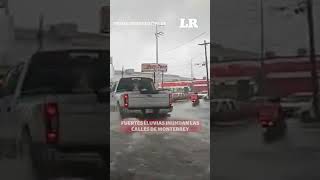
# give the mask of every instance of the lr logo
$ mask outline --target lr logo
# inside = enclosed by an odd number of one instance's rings
[[[180,28],[198,28],[197,21],[197,19],[188,19],[188,23],[186,23],[186,19],[182,18],[180,20]]]

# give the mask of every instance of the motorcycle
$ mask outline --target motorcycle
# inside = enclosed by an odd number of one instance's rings
[[[263,131],[263,137],[266,142],[267,142],[285,134],[287,126],[285,119],[286,119],[284,114],[280,109],[280,112],[278,106],[272,105],[273,104],[266,106],[265,106],[264,110],[259,113],[259,117],[260,121]]]
[[[278,137],[284,135],[286,131],[287,125],[284,119],[280,119],[282,120],[275,121],[271,121],[262,123],[263,133],[263,137],[266,142],[269,141],[273,140]]]
[[[192,105],[193,107],[199,105],[200,102],[198,94],[192,94],[190,97],[190,99],[192,103]]]
[[[192,101],[192,105],[193,107],[199,105],[200,102],[199,99],[195,99],[197,100],[193,99]]]

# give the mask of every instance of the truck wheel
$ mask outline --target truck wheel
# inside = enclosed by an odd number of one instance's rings
[[[119,103],[118,102],[118,106],[117,104],[120,115],[121,120],[122,119],[126,118],[126,114],[125,113],[121,107]]]
[[[32,143],[32,139],[28,130],[23,130],[21,137],[21,140],[19,144],[19,150],[20,160],[29,165],[27,166],[31,168],[30,170],[33,176],[37,179],[41,180],[48,179],[45,172],[43,168],[44,168],[43,164],[40,164],[39,161],[39,157],[38,159],[39,154],[38,154],[36,149],[33,145]]]

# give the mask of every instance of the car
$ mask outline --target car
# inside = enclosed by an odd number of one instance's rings
[[[202,98],[206,101],[210,100],[210,98],[208,94],[206,95]]]
[[[201,99],[208,95],[208,92],[206,91],[200,91],[202,92],[198,92],[199,99],[200,97]]]
[[[283,109],[287,116],[292,117],[297,115],[297,111],[302,108],[306,106],[308,106],[309,102],[312,98],[312,93],[310,92],[299,92],[301,93],[297,93],[293,94],[281,99],[281,105]]]
[[[239,107],[236,101],[232,99],[213,99],[210,104],[211,108],[211,116],[213,117],[213,121],[215,122],[224,121],[232,121],[238,118],[240,113]]]
[[[172,101],[172,97],[170,93],[166,90],[158,90],[155,88],[153,80],[151,78],[141,77],[126,77],[120,79],[114,86],[112,90],[112,99],[114,103],[115,101],[120,112],[121,118],[138,117],[136,116],[142,113],[144,116],[149,115],[168,115],[173,109]]]
[[[302,120],[301,121],[305,122],[312,121],[316,119],[316,114],[314,110],[315,110],[313,104],[313,98],[307,102],[305,106],[301,107],[297,112],[298,117]],[[320,100],[320,97],[318,97],[319,98]]]
[[[102,164],[108,164],[109,150],[108,129],[109,115],[107,110],[109,105],[108,99],[109,95],[107,82],[109,81],[107,70],[109,67],[108,56],[110,51],[104,50],[71,49],[73,50],[44,50],[37,52],[29,59],[21,63],[9,70],[5,77],[6,81],[4,85],[0,90],[0,128],[2,128],[0,132],[1,145],[9,148],[13,150],[11,156],[14,158],[31,159],[31,165],[40,179],[46,179],[50,178],[50,172],[54,170],[54,167],[58,167],[62,156],[64,162],[75,157],[81,158],[82,153],[88,154],[88,157],[97,158],[97,162],[105,162]]]

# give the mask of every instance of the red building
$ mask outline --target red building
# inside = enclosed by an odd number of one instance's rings
[[[163,85],[160,83],[159,84],[159,88],[171,89],[172,93],[173,92],[183,93],[187,91],[192,92],[196,92],[207,91],[208,89],[207,85],[207,81],[205,80],[195,80],[191,81],[180,81],[168,82],[164,82]]]
[[[265,64],[263,68],[263,75],[266,77],[264,83],[265,84],[264,91],[267,95],[276,95],[285,96],[293,93],[300,92],[311,92],[312,88],[311,75],[311,64],[308,57],[280,57],[270,58],[265,60]],[[249,82],[252,86],[257,86],[257,80],[259,73],[261,69],[260,64],[257,60],[244,60],[242,61],[232,61],[217,63],[214,64],[211,69],[211,73],[213,74],[213,80],[215,85],[224,84],[229,85],[233,85],[237,84],[241,80],[245,80]],[[317,67],[319,73],[320,71],[320,55],[317,58]]]

